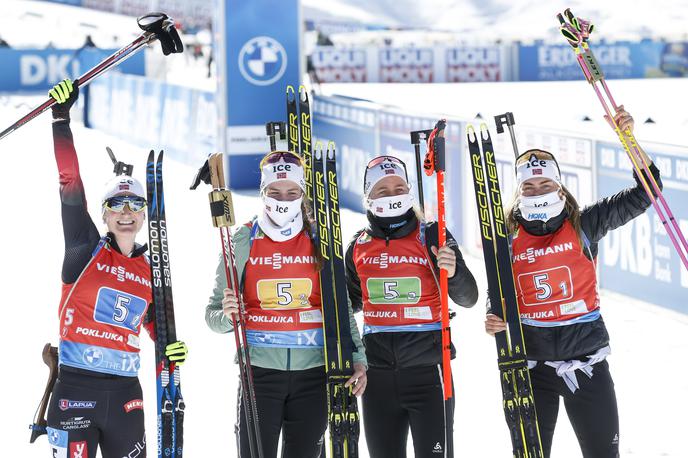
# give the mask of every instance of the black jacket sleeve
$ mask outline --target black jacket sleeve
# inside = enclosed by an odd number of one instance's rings
[[[68,120],[58,120],[53,122],[53,129],[54,151],[59,175],[62,220],[65,244],[65,252],[62,270],[62,282],[69,284],[75,282],[91,258],[92,252],[100,239],[100,235],[88,212],[84,189],[79,170],[79,166],[72,135]]]
[[[454,276],[448,279],[448,295],[455,303],[464,307],[471,307],[478,301],[478,290],[475,278],[466,265],[457,243],[449,231],[447,229],[447,244],[454,252],[456,256],[456,268]],[[430,257],[436,272],[439,273],[436,256],[432,252],[431,247],[438,247],[438,226],[436,222],[427,223],[426,230],[426,246]]]
[[[362,300],[362,292],[359,277],[353,259],[353,251],[357,240],[359,236],[363,231],[361,230],[356,233],[348,245],[345,257],[347,288],[353,311],[357,312],[361,311],[363,307]]]
[[[591,243],[597,243],[610,231],[622,226],[643,213],[651,205],[651,201],[639,180],[638,175],[634,171],[635,187],[629,188],[609,197],[602,199],[581,211],[581,228]],[[662,184],[659,171],[655,165],[651,163],[650,170],[662,190]]]

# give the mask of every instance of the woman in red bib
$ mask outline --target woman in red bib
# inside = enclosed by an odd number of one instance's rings
[[[596,260],[599,242],[607,232],[627,223],[644,212],[652,204],[634,173],[637,185],[582,209],[562,183],[559,167],[552,154],[541,150],[529,150],[516,160],[517,196],[507,213],[507,223],[512,236],[513,270],[542,443],[545,456],[549,457],[561,396],[585,458],[615,458],[619,456],[619,420],[614,387],[606,357],[610,352],[609,336],[600,312],[596,273]],[[485,330],[492,335],[505,329],[505,323],[488,311]],[[614,117],[622,130],[633,127],[633,119],[621,108]],[[659,180],[659,171],[641,149],[655,179]]]
[[[104,458],[120,458],[124,456],[146,457],[142,393],[138,379],[139,359],[139,336],[142,324],[153,334],[150,266],[145,256],[146,246],[137,245],[135,239],[144,222],[146,201],[143,186],[135,179],[126,175],[117,176],[107,183],[102,201],[102,218],[109,232],[101,237],[87,210],[85,195],[70,126],[69,110],[78,97],[78,85],[66,79],[49,92],[57,103],[52,107],[54,148],[59,174],[65,253],[62,270],[62,296],[59,309],[60,331],[58,376],[48,409],[47,432],[52,456],[94,458],[99,447]],[[181,365],[186,357],[186,347],[181,341],[168,345],[166,355]]]
[[[347,284],[354,310],[363,311],[364,339],[369,366],[367,391],[363,397],[363,412],[366,440],[371,458],[406,457],[406,443],[410,428],[416,457],[444,457],[445,444],[444,409],[441,362],[441,307],[438,281],[440,268],[448,270],[449,297],[460,306],[469,307],[477,302],[478,292],[475,280],[465,264],[455,240],[447,233],[447,245],[438,249],[438,224],[424,221],[413,205],[404,163],[393,156],[379,156],[367,165],[364,183],[365,204],[367,211],[368,226],[357,233],[349,245],[346,255]]]
[[[260,192],[263,207],[254,220],[239,228],[232,237],[236,265],[246,312],[246,332],[253,376],[263,452],[266,458],[277,458],[280,432],[282,436],[282,458],[316,458],[320,456],[327,422],[327,405],[323,329],[319,274],[321,261],[313,243],[312,219],[304,201],[305,183],[301,158],[293,153],[276,151],[269,154],[262,160]],[[206,309],[206,321],[214,332],[225,333],[233,331],[231,315],[239,313],[237,293],[227,287],[223,259],[219,260],[213,295]],[[349,308],[351,333],[356,348],[353,356],[355,373],[346,386],[354,384],[353,393],[360,397],[366,386],[366,357],[353,314]],[[240,410],[236,428],[239,456],[245,458],[251,457],[242,401],[239,397]],[[243,395],[240,387],[237,395]]]

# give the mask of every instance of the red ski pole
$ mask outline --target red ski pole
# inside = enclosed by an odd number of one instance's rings
[[[451,339],[449,319],[448,296],[448,275],[446,269],[440,269],[441,328],[442,344],[442,372],[444,400],[445,426],[445,444],[446,457],[453,457],[453,417],[452,403],[453,399],[451,361]],[[445,160],[445,142],[444,131],[447,121],[443,119],[438,122],[428,138],[428,148],[424,163],[425,173],[430,177],[434,172],[437,178],[438,238],[438,248],[446,245],[445,191],[444,184]]]

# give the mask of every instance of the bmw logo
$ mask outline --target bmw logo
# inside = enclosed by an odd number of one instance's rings
[[[239,53],[238,62],[240,72],[245,79],[254,85],[263,86],[269,85],[279,80],[286,70],[287,62],[287,54],[284,48],[279,42],[272,38],[267,36],[259,36],[251,39],[244,44]]]
[[[84,351],[83,356],[83,361],[87,364],[93,367],[98,367],[102,363],[103,359],[103,354],[101,350],[94,347],[90,347]]]

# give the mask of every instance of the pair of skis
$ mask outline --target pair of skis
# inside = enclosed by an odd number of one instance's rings
[[[620,107],[615,101],[605,80],[602,68],[590,49],[588,40],[595,27],[591,22],[575,16],[570,9],[566,9],[563,14],[557,14],[560,25],[560,30],[573,50],[586,79],[592,86],[606,114],[606,119],[619,138],[622,145],[633,165],[635,171],[643,187],[658,215],[685,268],[688,269],[688,243],[673,213],[665,199],[657,181],[650,171],[646,156],[642,153],[629,127],[623,132],[615,120],[612,110],[616,113]]]
[[[307,199],[312,206],[316,232],[314,239],[323,262],[320,274],[320,282],[322,306],[328,406],[328,424],[330,436],[330,456],[334,458],[357,458],[360,423],[357,401],[351,387],[344,386],[354,373],[353,354],[356,350],[351,334],[345,273],[339,205],[335,146],[333,142],[328,143],[326,151],[320,142],[312,149],[310,105],[307,90],[302,85],[297,93],[291,85],[286,90],[287,108],[287,133],[289,150],[303,157]]]
[[[507,322],[507,331],[495,333],[498,356],[498,365],[503,398],[503,407],[512,442],[513,456],[517,458],[539,458],[543,455],[522,330],[511,263],[510,244],[502,203],[494,151],[490,135],[486,125],[482,124],[478,133],[471,124],[467,129],[470,163],[474,181],[474,186],[483,253],[488,283],[488,293],[493,313]]]
[[[146,170],[149,248],[153,302],[155,312],[156,366],[156,379],[158,414],[157,419],[158,456],[168,458],[183,458],[183,423],[185,406],[181,392],[179,367],[165,356],[166,345],[177,341],[174,314],[170,265],[162,171],[163,154],[161,150],[155,162],[155,153],[151,150],[148,157]]]

